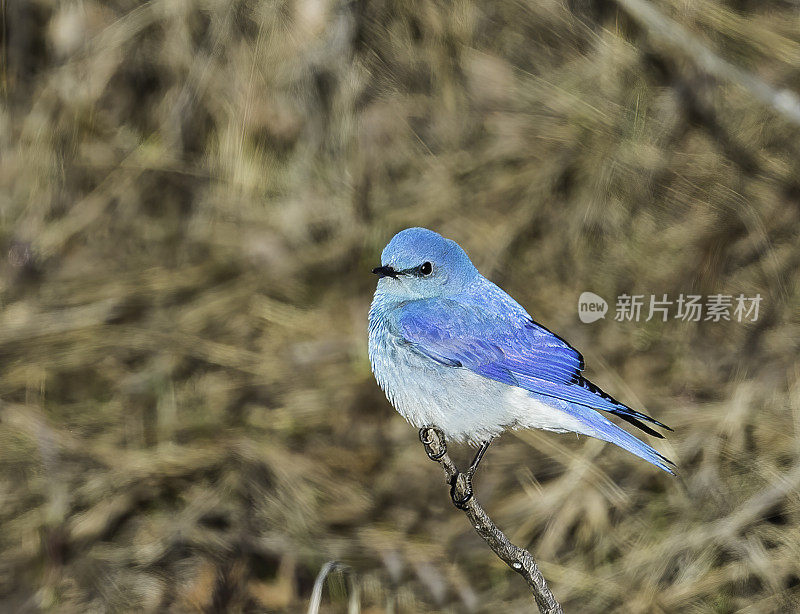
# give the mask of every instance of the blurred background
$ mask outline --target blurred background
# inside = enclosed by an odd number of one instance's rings
[[[415,225],[433,228],[463,245],[481,271],[584,353],[589,377],[617,397],[672,426],[667,441],[649,441],[678,464],[677,480],[610,444],[540,431],[510,433],[492,446],[475,481],[479,501],[514,542],[530,548],[567,612],[787,612],[800,610],[800,115],[800,13],[794,1],[707,0],[363,1],[150,0],[2,2],[0,150],[0,608],[3,612],[304,612],[318,571],[331,559],[347,565],[326,582],[321,611],[404,612],[520,612],[533,607],[524,582],[493,555],[450,501],[441,470],[425,456],[414,429],[393,411],[372,378],[367,358],[366,318],[381,249],[396,231]],[[613,301],[620,294],[762,295],[757,321],[615,321]],[[586,325],[577,318],[578,295],[594,291],[611,303],[606,319]],[[472,451],[454,447],[455,461],[466,464]]]

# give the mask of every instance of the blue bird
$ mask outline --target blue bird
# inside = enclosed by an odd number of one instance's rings
[[[666,425],[621,403],[583,377],[584,357],[564,340],[534,321],[522,306],[492,282],[481,275],[459,244],[425,228],[409,228],[396,234],[382,252],[381,265],[371,271],[380,276],[369,313],[369,357],[376,380],[398,412],[416,428],[437,425],[448,441],[466,441],[480,448],[466,476],[470,479],[491,440],[507,429],[536,428],[559,432],[574,432],[611,442],[671,474],[672,462],[651,447],[607,419],[601,412],[613,414],[653,436],[663,437],[646,423],[671,430]]]

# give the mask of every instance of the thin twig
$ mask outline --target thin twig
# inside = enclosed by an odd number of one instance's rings
[[[714,52],[698,38],[685,29],[677,22],[658,11],[651,3],[644,0],[615,0],[617,5],[642,27],[656,45],[675,50],[688,57],[703,71],[721,80],[738,84],[747,90],[755,97],[796,125],[800,125],[800,101],[794,93],[786,89],[779,90],[758,77],[729,62]]]
[[[482,537],[497,556],[501,559],[513,570],[523,576],[531,589],[541,614],[562,614],[562,609],[552,593],[530,552],[513,544],[489,517],[473,495],[470,485],[448,455],[445,440],[441,430],[435,427],[427,427],[420,430],[420,437],[430,458],[440,463],[444,471],[447,483],[452,485],[452,494],[455,500],[466,501],[460,507],[467,516],[478,534]]]
[[[346,566],[336,561],[328,561],[323,565],[318,574],[313,587],[308,609],[307,614],[318,614],[321,605],[323,585],[328,576],[335,571],[347,569]],[[351,590],[351,597],[348,608],[348,612],[358,612],[358,604],[354,602],[353,596],[357,596],[357,592]]]

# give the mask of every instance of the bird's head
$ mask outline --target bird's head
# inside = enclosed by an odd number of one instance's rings
[[[463,249],[456,243],[430,230],[416,227],[404,230],[396,234],[384,249],[381,256],[381,266],[375,268],[372,272],[380,276],[378,289],[385,294],[391,295],[403,300],[451,296],[460,292],[479,274]]]

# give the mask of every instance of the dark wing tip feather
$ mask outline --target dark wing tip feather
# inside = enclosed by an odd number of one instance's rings
[[[581,377],[578,384],[595,394],[613,403],[618,406],[618,410],[607,410],[652,435],[663,438],[663,435],[657,433],[648,427],[644,427],[641,421],[645,421],[674,433],[673,429],[648,415],[634,410],[620,402],[593,383],[585,378]]]
[[[640,429],[649,435],[662,439],[665,437],[662,434],[656,431],[635,417],[621,412],[611,411],[610,413],[617,416],[621,419]]]

